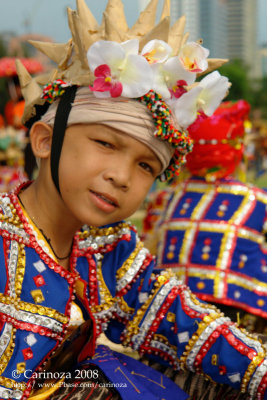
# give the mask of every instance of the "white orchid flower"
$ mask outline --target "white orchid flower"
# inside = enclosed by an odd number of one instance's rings
[[[193,123],[197,116],[197,112],[203,112],[206,116],[211,116],[217,108],[225,96],[230,85],[228,78],[221,76],[218,71],[214,71],[201,80],[198,85],[190,90],[179,98],[174,100],[169,100],[168,103],[173,109],[176,117],[180,125],[184,128],[186,128]]]
[[[185,86],[191,85],[196,79],[196,74],[185,70],[179,58],[180,57],[170,57],[165,63],[152,65],[154,73],[154,80],[155,78],[153,89],[162,95],[163,99],[167,100],[172,97],[179,98],[182,94],[186,92]]]
[[[88,64],[90,68],[94,73],[96,78],[91,89],[96,96],[107,97],[115,97],[122,96],[132,98],[139,97],[147,93],[153,87],[153,73],[149,64],[145,58],[138,54],[139,42],[136,38],[119,44],[115,42],[101,40],[94,43],[87,52]]]
[[[185,69],[189,71],[198,73],[206,70],[208,66],[207,58],[209,54],[209,50],[203,47],[199,44],[195,42],[189,42],[183,46],[178,55]]]
[[[172,52],[172,48],[165,42],[164,41],[155,39],[148,42],[144,47],[141,53],[143,57],[145,57],[150,64],[161,63],[167,60],[170,56]]]

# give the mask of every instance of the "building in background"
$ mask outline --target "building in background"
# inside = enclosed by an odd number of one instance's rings
[[[227,1],[223,0],[200,0],[199,5],[199,15],[200,23],[199,21],[200,29],[199,34],[203,41],[203,45],[210,50],[210,57],[217,58],[228,58],[228,36],[227,25],[228,17],[227,19],[228,12]]]
[[[267,76],[267,43],[261,47],[260,52],[260,62],[263,76]]]
[[[185,15],[186,17],[186,24],[185,31],[190,33],[189,40],[192,41],[198,40],[200,37],[200,0],[171,0],[171,23],[175,22],[180,16]]]
[[[227,12],[227,21],[228,41],[227,45],[228,49],[228,53],[227,57],[230,59],[240,59],[248,66],[250,75],[254,77],[259,77],[261,74],[259,59],[259,50],[257,42],[258,32],[258,17],[257,19],[258,11],[257,7],[258,5],[258,0],[225,0],[228,9]]]

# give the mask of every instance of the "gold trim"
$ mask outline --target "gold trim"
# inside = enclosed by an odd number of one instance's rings
[[[117,271],[116,275],[116,279],[119,280],[122,278],[131,267],[135,259],[138,254],[142,249],[144,246],[142,242],[138,242],[136,245],[136,247],[127,259]]]

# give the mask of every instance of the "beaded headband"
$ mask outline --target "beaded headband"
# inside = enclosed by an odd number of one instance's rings
[[[222,76],[216,71],[208,74],[200,82],[195,81],[199,76],[221,66],[227,60],[215,59],[208,59],[209,51],[201,46],[200,42],[187,42],[188,35],[184,33],[185,17],[182,17],[170,28],[170,19],[169,0],[165,0],[159,24],[155,24],[158,0],[151,0],[132,28],[127,25],[121,0],[109,0],[100,26],[95,20],[84,0],[77,0],[77,11],[68,10],[69,25],[73,38],[65,44],[46,43],[29,41],[38,49],[44,53],[58,65],[51,73],[49,79],[42,77],[32,78],[21,64],[17,61],[17,68],[25,103],[24,123],[34,117],[39,106],[46,102],[50,103],[62,95],[68,86],[88,86],[96,97],[123,97],[135,99],[146,105],[151,112],[156,127],[155,136],[168,142],[176,150],[165,175],[169,178],[179,173],[180,165],[184,162],[186,153],[192,149],[192,144],[185,129],[196,119],[199,112],[211,115],[225,96],[229,87],[228,79]],[[46,84],[43,89],[39,86]]]

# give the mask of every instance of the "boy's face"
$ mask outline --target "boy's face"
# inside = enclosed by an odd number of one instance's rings
[[[61,194],[66,205],[73,215],[80,223],[95,226],[101,226],[122,220],[130,216],[139,208],[155,179],[161,171],[161,164],[156,155],[145,145],[133,138],[117,130],[107,126],[98,124],[80,124],[71,126],[66,130],[59,167],[59,178]]]

